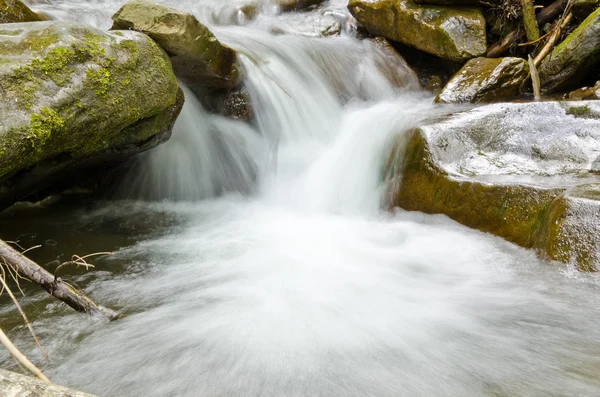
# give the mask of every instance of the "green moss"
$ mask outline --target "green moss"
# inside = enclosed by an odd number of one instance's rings
[[[87,78],[86,85],[93,89],[98,96],[104,97],[104,98],[108,96],[108,91],[110,83],[111,74],[109,70],[104,67],[100,67],[98,70],[91,67],[87,69],[86,74]]]
[[[600,118],[600,115],[597,114],[592,111],[588,105],[583,105],[585,106],[572,106],[568,108],[565,112],[567,115],[571,115],[578,118]]]
[[[34,149],[39,150],[51,138],[53,134],[63,132],[65,128],[65,122],[56,111],[47,107],[43,107],[38,114],[31,114],[30,123],[28,131],[28,138],[31,139],[32,145]]]

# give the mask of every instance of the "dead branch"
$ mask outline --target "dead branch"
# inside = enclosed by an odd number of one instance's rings
[[[523,30],[519,28],[512,31],[502,40],[489,47],[487,53],[487,57],[494,58],[502,56],[507,51],[508,51],[513,44],[524,36]],[[567,6],[570,0],[555,0],[554,2],[538,13],[536,18],[537,20],[538,26],[542,26],[552,20],[562,12]]]
[[[543,60],[552,50],[562,31],[570,22],[572,18],[572,13],[570,13],[563,19],[562,23],[557,24],[556,28],[540,52],[535,58],[533,62],[534,62],[535,66],[539,66],[539,65]]]
[[[34,364],[29,361],[26,356],[21,353],[0,328],[0,341],[17,361],[25,367],[33,374],[40,379],[50,383],[50,380],[45,376],[41,370],[37,368]]]
[[[540,101],[541,99],[540,82],[539,75],[537,69],[537,67],[534,61],[531,57],[531,55],[528,55],[528,62],[530,70],[530,76],[531,78],[534,95],[534,100],[536,101]]]
[[[533,0],[521,0],[522,12],[522,20],[526,35],[528,41],[536,41],[539,37],[539,28],[537,22]]]
[[[68,283],[56,277],[14,249],[1,239],[0,241],[0,256],[4,261],[12,266],[21,276],[33,281],[49,293],[73,308],[78,311],[90,314],[98,314],[106,317],[111,320],[119,317],[119,314],[109,309],[99,306],[83,293]]]

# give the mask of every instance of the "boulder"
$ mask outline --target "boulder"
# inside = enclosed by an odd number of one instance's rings
[[[290,11],[302,9],[306,8],[313,5],[317,5],[323,2],[325,0],[275,0],[276,4],[284,11]]]
[[[442,58],[458,62],[463,62],[469,59],[483,55],[486,51],[486,23],[480,9],[475,7],[453,7],[426,5],[418,5],[411,0],[350,0],[348,7],[352,15],[372,34],[386,37],[391,40],[397,41]]]
[[[575,87],[580,83],[592,66],[600,61],[600,8],[598,8],[583,21],[575,31],[568,35],[566,39],[556,47],[541,63],[538,71],[539,73],[542,92],[548,93],[564,91]]]
[[[215,88],[233,88],[239,85],[241,81],[241,74],[235,51],[219,42],[210,30],[199,22],[193,15],[165,6],[156,4],[143,0],[134,0],[127,3],[112,17],[114,22],[111,30],[127,30],[131,29],[145,33],[159,44],[171,58],[175,74],[189,85],[196,85]]]
[[[442,103],[489,102],[506,100],[514,96],[519,90],[520,85],[528,77],[529,71],[528,63],[524,59],[512,57],[500,58],[489,58],[479,57],[468,61],[451,79],[436,98],[435,102]]]
[[[465,225],[500,236],[524,247],[537,249],[543,256],[566,263],[573,263],[583,270],[597,269],[600,263],[600,193],[600,175],[590,172],[594,161],[600,154],[600,102],[589,101],[585,102],[548,102],[491,104],[426,123],[396,140],[386,164],[388,187],[387,204],[391,207],[400,207],[407,210],[444,214]]]
[[[3,397],[96,397],[92,395],[56,385],[52,383],[42,381],[36,378],[19,374],[12,372],[0,369],[0,395]]]
[[[168,57],[160,47],[145,35],[131,31],[107,33],[82,24],[70,22],[39,22],[31,23],[6,24],[0,31],[0,163],[0,211],[20,200],[40,198],[50,190],[55,191],[106,166],[121,162],[168,139],[174,122],[182,106],[183,98]]]
[[[19,0],[0,0],[0,24],[7,23],[29,22],[40,21],[46,19],[43,17],[35,13]]]

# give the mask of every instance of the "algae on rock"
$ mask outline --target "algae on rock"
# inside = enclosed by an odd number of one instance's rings
[[[5,25],[0,33],[0,51],[3,61],[0,65],[0,209],[49,189],[55,189],[94,168],[121,161],[137,153],[155,146],[168,138],[183,99],[167,55],[149,37],[137,32],[107,33],[82,24],[70,22],[40,22]]]
[[[475,57],[482,56],[486,51],[486,22],[480,9],[476,7],[455,7],[428,5],[419,5],[410,0],[350,0],[348,7],[352,15],[372,34],[383,36],[391,40],[398,41],[442,58],[458,62],[462,62]]]

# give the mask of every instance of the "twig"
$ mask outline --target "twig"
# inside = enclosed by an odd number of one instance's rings
[[[6,280],[6,274],[3,267],[0,265],[0,270],[2,271],[2,275],[0,278],[0,283],[2,284],[3,290],[6,290],[22,317],[31,334],[45,359],[50,360],[47,354],[43,348],[37,336],[34,331],[32,326],[27,316],[19,303],[9,287],[6,283],[5,278]]]
[[[532,60],[531,55],[528,55],[528,62],[530,70],[530,73],[534,95],[534,100],[536,101],[540,101],[541,99],[540,85],[540,81],[536,65],[534,61]]]
[[[21,353],[0,328],[0,341],[17,361],[27,368],[30,372],[43,381],[50,382],[50,380],[45,376],[41,370],[37,368],[34,364],[29,361],[26,356]]]

